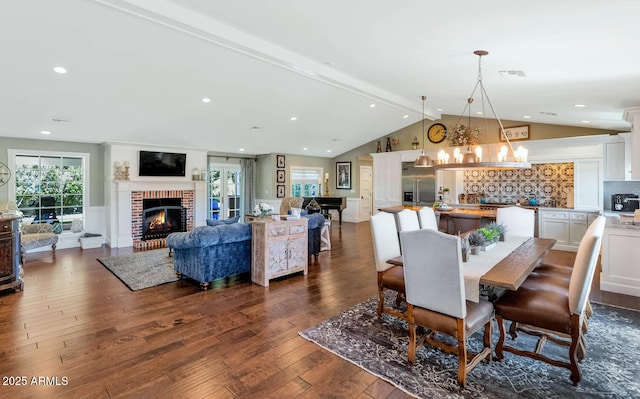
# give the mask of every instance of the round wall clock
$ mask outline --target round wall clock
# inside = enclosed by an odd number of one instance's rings
[[[8,183],[11,177],[11,173],[10,170],[7,165],[1,162],[0,163],[0,186],[2,186]]]
[[[441,143],[446,137],[446,126],[441,123],[435,123],[429,127],[427,135],[428,139],[433,143]]]

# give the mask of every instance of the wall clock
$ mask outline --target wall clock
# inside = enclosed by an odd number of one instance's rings
[[[445,125],[440,123],[435,123],[429,127],[427,135],[428,139],[433,143],[437,144],[443,142],[446,137],[446,130],[447,130]]]
[[[0,163],[0,186],[2,186],[8,183],[11,177],[11,173],[10,170],[7,165],[1,162]]]

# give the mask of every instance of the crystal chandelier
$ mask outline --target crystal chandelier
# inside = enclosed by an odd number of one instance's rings
[[[488,52],[483,50],[477,50],[473,53],[478,56],[478,80],[471,94],[467,100],[466,106],[456,124],[456,129],[461,128],[464,134],[470,137],[479,136],[480,129],[471,130],[471,105],[474,101],[473,96],[479,88],[482,108],[482,113],[484,117],[485,133],[487,130],[487,125],[485,108],[485,101],[490,107],[499,126],[499,131],[506,141],[506,145],[503,145],[500,150],[496,155],[496,159],[492,159],[491,155],[491,151],[487,151],[487,160],[483,161],[483,151],[481,146],[477,144],[467,145],[467,153],[463,153],[457,146],[453,151],[452,157],[443,149],[438,152],[437,159],[437,163],[433,167],[437,169],[462,170],[473,169],[518,169],[531,168],[531,164],[527,162],[528,151],[520,145],[515,151],[505,131],[504,127],[495,110],[487,94],[482,81],[482,75],[481,62],[482,56],[488,55]],[[465,127],[459,123],[466,111],[468,111],[468,125]]]

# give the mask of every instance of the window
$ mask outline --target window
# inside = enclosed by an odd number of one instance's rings
[[[241,215],[242,203],[242,184],[241,169],[240,165],[209,163],[209,178],[209,219],[226,219]]]
[[[27,223],[61,223],[64,230],[70,230],[73,219],[83,220],[86,186],[85,178],[86,174],[85,165],[89,154],[68,154],[36,153],[32,154],[10,151],[9,158],[14,162],[15,178],[15,191],[10,194],[10,198],[14,198],[19,210],[23,212],[23,221]]]
[[[319,196],[322,179],[323,168],[313,168],[291,167],[291,196],[296,197],[312,197]]]

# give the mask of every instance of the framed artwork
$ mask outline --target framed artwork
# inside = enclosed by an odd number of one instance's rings
[[[529,140],[529,125],[522,125],[524,126],[519,126],[504,128],[500,135],[500,141],[506,141],[505,135],[510,141],[521,140]]]
[[[285,185],[277,185],[277,198],[281,198],[285,197]]]
[[[351,179],[352,181],[351,172],[351,162],[336,162],[336,189],[351,189]]]
[[[283,169],[278,169],[277,171],[277,175],[276,182],[279,183],[285,183],[285,170]]]
[[[277,155],[276,158],[277,168],[285,168],[285,155]]]

